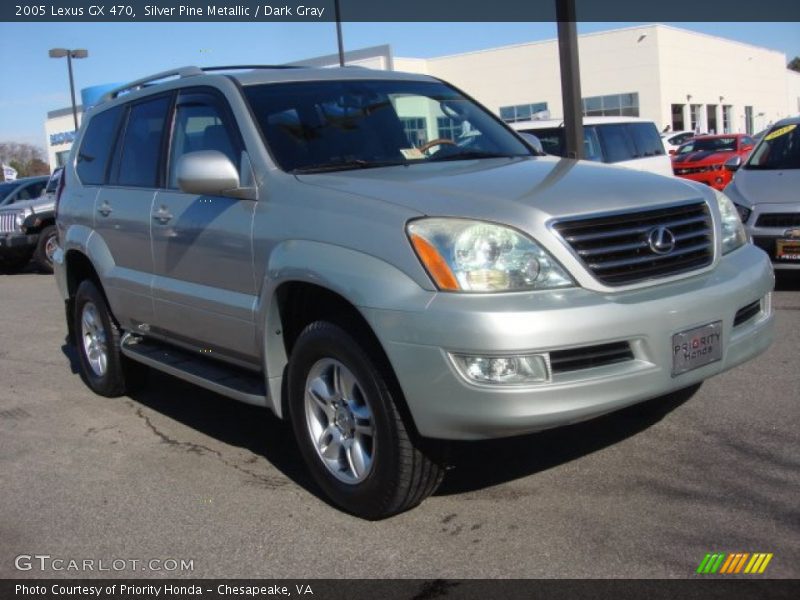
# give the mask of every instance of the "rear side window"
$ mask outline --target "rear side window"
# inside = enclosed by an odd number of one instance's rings
[[[81,182],[86,185],[100,185],[104,183],[107,166],[122,109],[121,105],[97,114],[89,122],[76,158],[76,171]]]
[[[627,125],[637,149],[639,156],[644,157],[658,156],[665,154],[664,146],[656,127],[653,123],[631,123]]]
[[[135,104],[131,107],[121,145],[121,151],[116,169],[116,177],[112,177],[112,183],[123,186],[155,188],[158,184],[160,154],[167,113],[170,103],[170,98],[165,96]]]
[[[597,131],[604,153],[606,163],[613,163],[630,160],[638,158],[636,149],[631,138],[628,134],[626,124],[609,124],[595,127]]]

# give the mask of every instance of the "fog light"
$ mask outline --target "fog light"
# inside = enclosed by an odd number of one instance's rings
[[[550,382],[550,374],[549,355],[545,353],[514,356],[483,356],[451,354],[451,357],[459,372],[468,381],[474,383],[506,385],[521,385]]]

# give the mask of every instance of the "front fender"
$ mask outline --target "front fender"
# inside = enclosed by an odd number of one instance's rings
[[[422,289],[409,275],[396,267],[376,257],[347,248],[330,244],[303,240],[290,240],[279,244],[271,253],[257,308],[257,322],[262,328],[260,332],[264,350],[265,366],[273,409],[278,416],[282,416],[281,399],[282,376],[288,360],[282,336],[283,330],[276,291],[286,282],[303,282],[323,287],[341,296],[357,308],[369,323],[368,315],[362,308],[380,308],[386,310],[409,311],[423,310],[437,293]],[[381,332],[372,329],[381,342]]]

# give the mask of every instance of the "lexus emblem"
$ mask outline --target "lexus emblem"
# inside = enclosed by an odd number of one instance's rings
[[[658,226],[650,230],[647,235],[647,240],[650,248],[655,254],[662,255],[668,254],[675,248],[676,242],[675,236],[671,230],[663,226]]]

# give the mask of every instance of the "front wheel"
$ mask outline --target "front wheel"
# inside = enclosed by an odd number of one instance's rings
[[[41,271],[47,273],[53,273],[53,255],[58,247],[57,229],[53,224],[44,228],[39,236],[37,246],[33,257],[36,264]]]
[[[442,465],[414,441],[398,411],[396,403],[400,393],[386,365],[376,360],[377,352],[368,354],[356,339],[339,326],[318,320],[306,327],[296,341],[290,360],[288,377],[289,409],[293,427],[301,452],[315,480],[334,503],[349,512],[366,519],[379,519],[404,511],[418,504],[438,487],[443,475]]]

